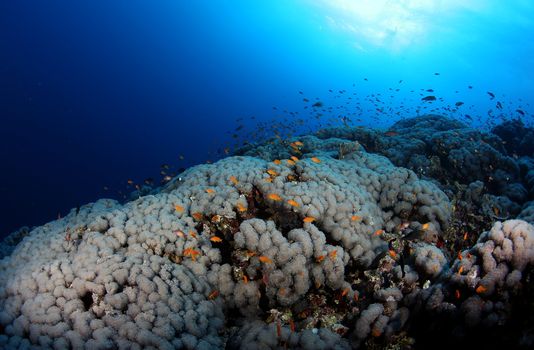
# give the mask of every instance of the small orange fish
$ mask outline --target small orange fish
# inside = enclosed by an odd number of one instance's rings
[[[212,194],[215,193],[215,190],[211,188],[209,188],[205,190],[208,194]]]
[[[374,327],[371,333],[372,336],[376,338],[381,336],[381,331],[379,329],[375,328]]]
[[[272,178],[268,177],[270,178],[265,178],[264,181],[270,183],[272,183]]]
[[[475,289],[477,290],[475,290],[477,294],[479,294],[483,293],[487,291],[487,288],[482,285],[480,285]]]
[[[329,254],[329,256],[331,260],[335,260],[335,259],[337,256],[337,250],[332,250]]]
[[[176,205],[174,206],[175,210],[175,211],[179,212],[183,212],[184,211],[184,207],[180,205]]]
[[[362,220],[362,217],[357,215],[352,215],[351,217],[351,221],[358,221]]]
[[[196,239],[197,237],[197,236],[196,232],[192,231],[189,232],[189,233],[192,237]]]
[[[310,223],[316,220],[314,217],[308,216],[304,218],[303,221],[307,223]]]
[[[289,321],[290,326],[290,330],[293,334],[294,333],[296,329],[294,321],[291,318]]]
[[[299,158],[295,156],[291,156],[291,158],[290,156],[291,160],[295,161],[293,162],[298,162],[299,160]]]
[[[247,251],[246,256],[250,258],[251,257],[255,256],[256,254],[256,252],[251,251]]]
[[[278,194],[272,193],[267,195],[268,198],[274,201],[281,201],[282,199]]]
[[[294,144],[299,147],[302,147],[304,144],[303,143],[299,141],[295,141]]]
[[[317,262],[319,263],[323,261],[325,257],[325,255],[320,255],[322,256],[318,256],[316,259]]]
[[[273,162],[273,163],[278,165],[282,163],[281,162],[279,159],[275,159]]]
[[[217,214],[216,213],[213,217],[212,215],[211,222],[217,223],[221,221],[221,216]]]
[[[462,252],[458,252],[457,257],[459,261],[460,259],[460,262],[463,258],[462,254],[460,253]]]
[[[219,296],[219,291],[215,290],[214,290],[208,295],[208,299],[211,300],[213,300]]]
[[[269,257],[265,256],[260,256],[259,259],[262,263],[273,263],[273,262]]]
[[[182,231],[178,230],[176,230],[175,233],[176,235],[182,238],[186,237],[185,236],[185,235]]]
[[[236,177],[232,175],[232,176],[229,177],[229,180],[235,185],[239,184],[238,183],[238,181]]]
[[[237,207],[236,205],[238,211],[243,212],[247,210],[245,206],[243,204],[239,203],[237,203]]]
[[[463,238],[464,241],[467,240],[468,236],[468,234],[469,233],[465,232]]]
[[[358,293],[356,292],[355,291],[353,298],[356,303],[359,299]]]
[[[269,169],[268,168],[267,173],[272,176],[277,176],[278,174],[275,170],[271,169]]]
[[[464,269],[463,265],[462,267],[461,265],[458,271],[458,274],[462,274]]]
[[[291,199],[287,201],[289,205],[293,206],[294,207],[298,207],[300,206],[299,203],[294,200]]]
[[[470,258],[471,260],[472,254],[468,252],[466,255],[466,256],[469,260]]]
[[[455,297],[456,299],[460,299],[461,295],[459,290],[457,288],[455,291]]]
[[[383,232],[384,234],[384,230],[383,229],[379,229],[375,231],[374,234],[376,236],[378,236],[382,234]]]
[[[287,164],[292,166],[296,164],[295,161],[291,160],[292,159],[287,159],[286,162],[289,163]]]
[[[215,243],[219,243],[223,241],[222,240],[220,237],[214,236],[210,238],[210,242],[211,241]]]
[[[396,250],[390,249],[389,251],[389,255],[394,259],[396,258],[397,254],[395,251]]]
[[[348,293],[349,292],[349,288],[346,288],[342,291],[341,296],[341,297],[345,297]]]
[[[426,223],[422,225],[422,229],[425,230],[427,230],[429,228],[430,224],[431,223]]]
[[[248,278],[246,275],[243,275],[243,280],[245,284],[248,284],[249,279]]]
[[[311,160],[315,163],[319,163],[322,161],[320,159],[316,157],[312,157]]]
[[[202,220],[203,215],[201,213],[197,212],[193,213],[192,212],[192,216],[195,220],[199,221]]]

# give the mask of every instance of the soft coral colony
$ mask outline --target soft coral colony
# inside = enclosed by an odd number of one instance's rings
[[[523,184],[530,163],[509,157],[496,135],[476,132],[445,118],[426,116],[400,122],[394,134],[362,130],[328,130],[284,142],[271,142],[241,150],[241,155],[190,168],[159,190],[124,204],[104,199],[72,211],[68,216],[36,228],[19,230],[6,239],[0,249],[0,345],[4,348],[55,348],[126,349],[291,348],[324,349],[395,345],[408,347],[418,341],[418,330],[448,329],[459,338],[509,323],[516,301],[530,288],[526,282],[534,259],[534,227],[522,220],[503,220],[516,216],[524,205],[523,218],[529,220],[531,192]],[[469,168],[491,166],[495,171],[486,177]]]

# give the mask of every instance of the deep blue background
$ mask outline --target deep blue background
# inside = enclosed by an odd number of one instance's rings
[[[300,90],[309,98],[320,97],[326,106],[342,105],[347,101],[327,91],[345,89],[364,98],[367,94],[381,93],[383,103],[398,109],[403,100],[414,112],[421,104],[418,88],[432,88],[449,103],[464,100],[470,113],[484,117],[495,101],[488,101],[487,90],[494,91],[512,112],[517,107],[532,112],[530,104],[534,99],[534,57],[532,16],[534,12],[530,1],[474,1],[480,6],[468,9],[457,5],[416,14],[405,21],[422,18],[420,31],[403,33],[389,28],[387,39],[376,40],[361,33],[381,20],[347,16],[346,6],[366,1],[283,1],[21,1],[0,1],[0,237],[21,226],[41,224],[76,206],[104,196],[115,197],[117,189],[124,189],[128,177],[138,182],[149,176],[157,178],[160,164],[168,163],[181,167],[215,159],[214,152],[230,141],[228,133],[237,126],[235,119],[243,116],[251,128],[254,121],[270,121],[283,109],[300,112],[305,118],[310,109],[304,110]],[[419,1],[399,1],[410,11],[417,8]],[[381,114],[380,122],[387,126],[396,118]],[[369,113],[363,113],[364,122],[376,123]],[[401,88],[391,99],[389,88]],[[371,112],[375,107],[364,101]]]

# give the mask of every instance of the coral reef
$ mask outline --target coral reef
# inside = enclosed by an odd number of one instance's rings
[[[456,121],[428,115],[395,123],[396,135],[384,136],[380,132],[362,129],[339,129],[248,147],[238,155],[188,169],[161,188],[147,192],[137,192],[127,204],[105,199],[72,210],[66,217],[35,228],[18,230],[0,245],[0,346],[4,348],[91,348],[226,349],[271,348],[332,349],[393,346],[408,347],[426,340],[418,332],[433,334],[432,327],[446,327],[463,336],[468,330],[506,325],[515,309],[514,299],[524,294],[534,258],[534,228],[524,220],[510,220],[518,215],[531,222],[530,194],[524,185],[527,166],[507,156],[497,136],[462,130],[466,126]],[[397,162],[427,167],[424,180],[412,170],[393,165]],[[476,173],[490,171],[493,181]],[[444,166],[451,170],[446,174],[438,173]]]

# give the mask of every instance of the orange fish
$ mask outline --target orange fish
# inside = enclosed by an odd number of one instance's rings
[[[221,216],[217,214],[213,216],[212,215],[211,221],[214,222],[219,222],[221,220]]]
[[[234,185],[237,185],[238,183],[238,181],[236,177],[234,176],[230,176],[229,179]]]
[[[193,213],[192,212],[192,216],[195,220],[200,221],[202,219],[203,215],[201,213],[197,212]]]
[[[182,238],[186,237],[185,236],[185,235],[182,231],[178,230],[174,232],[176,233],[176,235]]]
[[[250,258],[251,257],[255,256],[256,254],[256,252],[251,251],[247,251],[246,254],[246,256]]]
[[[197,238],[197,234],[193,231],[191,231],[189,232],[192,237],[196,239]]]
[[[316,157],[312,157],[311,160],[315,163],[319,163],[322,161],[320,159]]]
[[[210,238],[210,242],[211,241],[215,243],[219,243],[223,241],[222,240],[220,237],[214,236]]]
[[[287,180],[290,181],[296,181],[296,177],[294,175],[290,174],[287,176]]]
[[[480,294],[486,292],[487,290],[487,288],[481,285],[480,285],[476,288],[475,292],[476,290],[476,293]]]
[[[282,163],[281,162],[279,159],[276,159],[272,162],[278,165]]]
[[[460,296],[460,292],[457,288],[455,291],[455,297],[456,299],[460,299],[461,295]]]
[[[298,207],[300,206],[299,203],[294,200],[291,199],[287,201],[288,203],[289,204],[294,207]]]
[[[383,232],[384,234],[384,230],[383,229],[379,229],[375,231],[374,234],[376,236],[378,236],[382,234]]]
[[[464,241],[467,240],[468,236],[468,234],[469,233],[465,232],[463,238]]]
[[[249,280],[247,276],[245,275],[243,275],[243,280],[245,284],[247,284]]]
[[[304,144],[303,143],[299,141],[295,141],[294,144],[297,146],[302,147]]]
[[[243,212],[247,210],[245,206],[242,204],[241,203],[237,203],[237,210],[241,212]]]
[[[208,299],[211,300],[213,300],[219,296],[219,291],[215,290],[214,290],[208,295]]]
[[[341,296],[342,297],[344,297],[348,294],[349,288],[346,288],[342,291]]]
[[[272,178],[268,177],[270,178],[265,178],[264,181],[270,183],[272,183]]]
[[[422,225],[422,229],[425,230],[427,230],[429,227],[430,223],[426,223]]]
[[[319,256],[316,258],[317,263],[318,262],[319,263],[323,261],[325,257],[326,256],[323,255]]]
[[[269,257],[265,256],[260,256],[259,259],[262,263],[273,263],[273,262]]]
[[[179,212],[183,212],[184,211],[184,207],[180,205],[176,205],[174,206],[175,210],[175,211]]]
[[[295,161],[291,160],[292,159],[287,159],[286,162],[289,163],[287,164],[292,166],[295,165]]]
[[[278,174],[275,170],[271,169],[269,169],[268,168],[267,173],[272,176],[277,176]]]
[[[394,259],[395,259],[397,255],[395,251],[396,250],[390,249],[389,251],[389,255]]]
[[[296,329],[294,321],[291,318],[289,321],[290,326],[290,330],[293,334],[294,333]]]
[[[330,252],[329,255],[331,260],[335,260],[335,259],[337,255],[337,250],[334,250]]]
[[[291,156],[291,158],[290,156],[291,160],[295,161],[293,162],[298,162],[299,160],[299,158],[295,156]]]
[[[458,271],[458,274],[462,274],[463,272],[464,267],[462,266],[461,265]]]
[[[310,223],[316,220],[314,217],[308,216],[304,218],[303,221],[307,223]]]
[[[462,252],[458,252],[457,256],[460,261],[464,258],[463,257],[461,253]]]
[[[351,221],[358,221],[362,220],[362,217],[357,215],[352,215],[351,217]]]
[[[205,190],[208,194],[212,194],[215,193],[215,190],[211,188],[209,188]]]
[[[472,254],[468,252],[466,256],[469,260],[470,258],[471,260]]]
[[[281,201],[282,199],[278,194],[272,193],[267,195],[268,198],[274,201]]]

